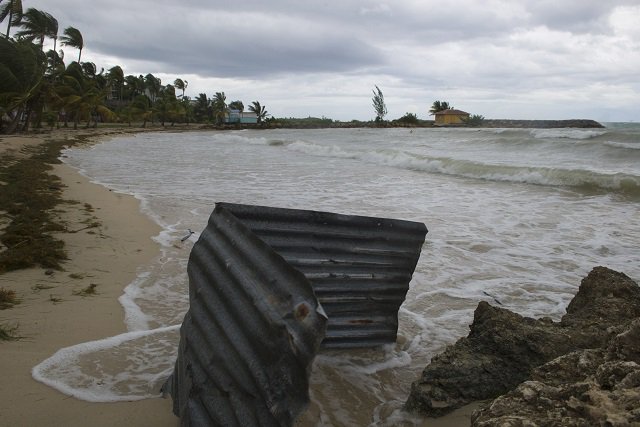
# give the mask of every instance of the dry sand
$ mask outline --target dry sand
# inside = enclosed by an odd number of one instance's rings
[[[176,426],[180,423],[171,410],[171,399],[157,398],[131,402],[105,403],[90,403],[67,396],[33,379],[31,369],[63,347],[112,336],[125,332],[124,310],[117,300],[127,285],[135,279],[138,268],[148,263],[159,254],[159,246],[150,238],[160,231],[159,226],[140,212],[138,201],[133,197],[115,193],[102,186],[91,183],[68,165],[56,165],[53,173],[61,178],[65,186],[63,197],[80,203],[60,205],[60,215],[71,231],[57,235],[66,242],[69,259],[64,265],[64,270],[50,274],[39,268],[0,274],[0,287],[16,291],[22,302],[12,308],[0,311],[0,324],[17,324],[20,341],[0,342],[0,364],[3,374],[0,383],[0,426],[155,426]],[[425,419],[422,426],[449,427],[468,426],[472,406],[440,419]],[[44,137],[0,137],[0,153],[11,149],[16,155],[23,146],[44,143]],[[77,293],[95,283],[96,295],[82,296]],[[91,222],[100,222],[98,227],[86,228]],[[301,421],[316,417],[307,413]],[[65,136],[61,131],[55,137]]]

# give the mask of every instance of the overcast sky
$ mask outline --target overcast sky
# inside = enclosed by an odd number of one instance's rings
[[[358,0],[251,0],[233,1],[203,0],[23,0],[23,9],[33,7],[51,13],[59,22],[60,34],[68,25],[80,29],[85,41],[83,60],[95,62],[99,69],[120,65],[126,74],[153,74],[167,84],[178,78],[188,81],[187,96],[224,91],[228,101],[241,100],[246,105],[258,99],[274,117],[326,117],[342,120],[373,120],[372,90],[376,84],[382,90],[388,109],[388,120],[411,112],[426,120],[433,100],[447,101],[456,108],[488,118],[541,119],[591,118],[602,121],[640,121],[640,0],[398,0],[390,1]],[[65,46],[66,63],[77,57],[77,51]]]

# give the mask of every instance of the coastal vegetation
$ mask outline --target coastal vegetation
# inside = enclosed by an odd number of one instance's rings
[[[480,126],[484,123],[485,119],[483,115],[473,114],[466,118],[463,118],[463,121],[466,125],[471,126]]]
[[[420,122],[416,114],[414,113],[407,112],[405,115],[396,120],[396,122],[408,124],[416,125]]]
[[[374,95],[372,99],[374,110],[376,114],[375,123],[379,123],[383,122],[385,117],[387,113],[387,108],[385,103],[383,93],[376,84],[374,92],[373,93]]]
[[[0,0],[0,21],[7,23],[7,32],[0,39],[0,133],[12,133],[45,127],[72,127],[76,130],[81,123],[88,127],[97,127],[98,123],[113,122],[132,126],[134,122],[145,128],[148,123],[161,125],[194,122],[222,125],[230,109],[244,111],[244,104],[240,100],[227,104],[225,92],[216,92],[212,98],[201,92],[194,100],[184,94],[189,82],[177,77],[172,84],[163,84],[160,79],[150,73],[143,75],[125,75],[122,67],[117,65],[105,70],[90,62],[82,62],[82,52],[85,47],[84,39],[80,30],[72,26],[65,28],[60,37],[58,21],[49,13],[33,8],[23,11],[21,0]],[[263,123],[269,115],[264,105],[255,100],[248,108],[256,114],[258,123]],[[65,50],[57,51],[58,39],[61,46],[77,50],[77,60],[65,64]],[[45,52],[45,40],[53,40],[53,49]]]

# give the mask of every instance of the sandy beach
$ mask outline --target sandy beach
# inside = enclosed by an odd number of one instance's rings
[[[116,193],[100,185],[94,184],[71,167],[62,164],[54,166],[52,173],[61,179],[63,186],[63,199],[74,203],[64,203],[56,209],[68,231],[55,236],[64,240],[69,259],[63,264],[63,272],[36,268],[0,274],[0,288],[15,290],[21,302],[12,308],[0,311],[0,324],[17,326],[18,341],[1,341],[0,362],[4,371],[4,378],[0,385],[0,425],[5,426],[111,426],[116,425],[139,426],[175,426],[180,423],[171,410],[171,399],[158,398],[129,402],[107,403],[90,403],[68,396],[33,379],[31,372],[33,367],[64,347],[125,333],[124,311],[118,300],[124,289],[136,276],[137,271],[159,254],[159,246],[152,239],[160,230],[159,226],[140,212],[139,202],[131,196]],[[53,136],[0,137],[0,153],[10,151],[18,157],[22,147],[45,143],[48,138],[61,138],[75,133],[56,132]],[[447,427],[468,425],[472,406],[437,420],[424,420],[424,426]],[[298,425],[315,425],[321,417],[311,410],[300,418]],[[97,132],[90,137],[93,142],[109,137],[110,132]],[[82,291],[95,288],[96,294],[87,294]]]
[[[7,426],[108,426],[119,425],[142,426],[176,426],[178,421],[171,412],[171,400],[162,398],[120,403],[89,403],[72,398],[34,380],[30,374],[33,367],[63,347],[111,336],[125,332],[124,310],[117,300],[125,288],[136,276],[137,269],[159,254],[158,245],[150,238],[160,231],[158,226],[140,212],[138,201],[132,197],[112,192],[102,186],[91,183],[71,167],[62,164],[54,167],[53,173],[61,178],[64,185],[63,196],[65,200],[80,202],[57,207],[69,231],[58,236],[65,241],[69,259],[64,265],[64,271],[56,271],[50,274],[40,267],[0,274],[0,287],[16,291],[21,302],[12,308],[0,311],[0,323],[18,326],[19,341],[1,342],[0,363],[3,367],[4,377],[0,385],[2,400],[0,407],[0,425]],[[16,154],[22,147],[45,142],[43,136],[27,137],[3,137],[0,143],[0,150],[13,150]],[[82,296],[82,291],[95,284],[96,295]],[[97,227],[86,228],[88,221],[101,224]]]

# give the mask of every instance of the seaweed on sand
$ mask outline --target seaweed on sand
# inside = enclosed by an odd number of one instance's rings
[[[20,301],[17,296],[16,292],[10,289],[0,288],[0,309],[5,309],[10,308],[19,303]]]
[[[58,163],[61,149],[74,141],[53,140],[37,146],[23,149],[23,156],[15,156],[5,155],[0,158],[0,201],[2,221],[5,225],[0,231],[0,273],[37,266],[60,270],[62,261],[67,259],[63,241],[53,236],[55,232],[65,231],[65,227],[54,212],[54,208],[63,201],[61,196],[62,186],[60,179],[50,173],[53,164]]]

